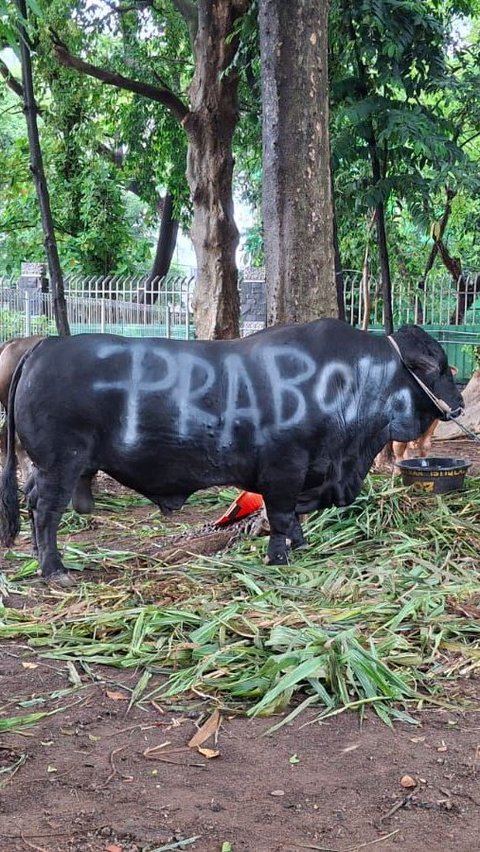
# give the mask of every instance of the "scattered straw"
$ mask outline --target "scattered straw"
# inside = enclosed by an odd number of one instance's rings
[[[480,668],[480,579],[477,572],[480,547],[480,479],[470,479],[468,489],[443,496],[426,496],[396,485],[392,479],[370,477],[355,504],[347,509],[332,509],[309,516],[305,531],[310,544],[285,566],[264,565],[266,539],[243,537],[224,554],[187,557],[174,568],[163,565],[158,555],[158,512],[145,515],[135,537],[121,499],[115,500],[117,522],[124,525],[137,549],[111,550],[105,537],[66,547],[66,564],[77,571],[80,581],[71,591],[44,595],[40,607],[0,610],[0,637],[26,641],[42,656],[77,663],[77,674],[94,673],[95,664],[140,670],[129,704],[165,703],[182,694],[210,699],[221,710],[259,715],[278,714],[290,706],[289,721],[308,707],[318,706],[318,720],[352,707],[362,713],[369,706],[389,725],[395,718],[415,722],[411,712],[431,701],[452,705],[450,685]],[[16,577],[33,572],[31,555],[15,556]],[[83,569],[99,568],[106,580],[81,582]],[[0,730],[10,730],[21,721],[0,718]],[[99,514],[105,532],[109,519]],[[197,494],[197,504],[208,497]]]

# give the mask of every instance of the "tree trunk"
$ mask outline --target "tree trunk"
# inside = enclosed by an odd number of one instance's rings
[[[173,218],[173,200],[171,195],[167,192],[164,201],[160,227],[155,256],[150,274],[144,289],[140,290],[138,301],[143,304],[155,304],[159,294],[161,281],[168,272],[170,268],[172,258],[176,243],[178,230],[179,221]]]
[[[337,301],[337,314],[339,319],[346,321],[345,304],[344,278],[338,237],[337,218],[336,214],[335,195],[332,164],[330,156],[330,175],[331,187],[332,209],[332,222],[334,249],[334,266]]]
[[[457,302],[456,307],[450,317],[449,322],[450,325],[461,325],[464,323],[465,315],[477,297],[480,283],[480,275],[475,278],[470,278],[461,274],[458,279],[457,284]]]
[[[392,334],[394,330],[393,322],[392,299],[392,289],[388,250],[386,234],[384,205],[382,201],[376,207],[376,222],[377,240],[382,286],[382,291],[384,311],[384,328],[386,334]]]
[[[431,248],[423,275],[418,284],[418,289],[425,293],[427,278],[429,273],[433,267],[435,260],[439,250],[439,242],[442,241],[451,211],[451,203],[457,194],[457,190],[453,190],[446,187],[446,202],[444,211],[440,220],[433,225],[432,232],[434,242]],[[417,299],[416,305],[415,322],[419,324],[423,324],[424,318],[423,304],[420,299]]]
[[[233,169],[232,140],[238,117],[237,95],[238,75],[235,69],[229,67],[238,46],[238,37],[230,38],[234,22],[247,10],[250,0],[201,0],[198,5],[198,28],[194,45],[196,62],[194,75],[190,90],[190,111],[183,122],[188,138],[187,178],[191,192],[194,213],[191,234],[197,261],[197,277],[194,301],[194,308],[197,336],[206,339],[238,337],[239,333],[239,302],[236,251],[239,236],[234,218],[232,184]]]
[[[20,46],[23,94],[29,145],[30,159],[30,167],[34,178],[41,217],[45,245],[56,326],[59,335],[70,335],[64,292],[63,278],[59,259],[47,184],[44,169],[37,122],[37,109],[34,96],[32,70],[29,41],[27,32],[23,22],[27,20],[27,10],[25,0],[15,0],[18,17],[18,26]]]
[[[371,304],[370,279],[370,234],[376,219],[376,212],[374,212],[367,226],[367,236],[364,255],[364,260],[362,270],[362,282],[363,304],[363,320],[360,316],[362,330],[368,330],[370,320]]]
[[[329,3],[316,0],[297,0],[293,3],[274,0],[259,0],[263,120],[263,216],[264,224],[267,306],[267,323],[300,322],[323,316],[336,316],[338,312],[335,272],[328,122],[327,19]]]
[[[480,434],[480,370],[475,370],[466,386],[462,391],[465,408],[464,413],[461,418],[462,424],[477,434]],[[440,423],[435,434],[436,439],[441,440],[450,440],[456,438],[465,438],[465,435],[454,420]]]
[[[379,201],[375,208],[375,214],[377,241],[382,287],[382,291],[384,311],[384,327],[386,334],[392,334],[394,330],[393,323],[392,298],[392,289],[385,221],[385,210],[383,201]],[[374,130],[372,125],[371,130],[371,136],[369,142],[369,148],[372,171],[373,185],[377,187],[382,178],[382,172]]]
[[[234,23],[248,10],[251,0],[200,0],[196,3],[185,0],[173,0],[174,5],[186,19],[190,34],[194,38],[195,70],[190,89],[190,109],[165,83],[155,86],[94,65],[71,53],[58,38],[54,39],[55,56],[61,64],[87,74],[107,84],[136,93],[165,105],[183,126],[188,138],[187,178],[191,192],[193,211],[192,237],[197,261],[197,282],[194,305],[197,334],[199,338],[225,338],[239,336],[239,300],[235,254],[238,243],[238,233],[233,216],[232,176],[233,172],[232,138],[238,119],[237,96],[238,74],[232,63],[239,44],[239,37],[233,34]]]

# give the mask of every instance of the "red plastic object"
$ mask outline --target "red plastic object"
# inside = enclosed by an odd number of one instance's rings
[[[242,491],[234,501],[230,505],[225,512],[214,524],[218,526],[225,525],[232,523],[253,513],[262,508],[264,504],[262,495],[252,492]]]

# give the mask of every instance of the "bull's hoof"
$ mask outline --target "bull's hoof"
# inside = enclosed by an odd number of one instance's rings
[[[288,555],[284,553],[276,553],[278,554],[269,555],[267,554],[264,561],[266,565],[285,565],[289,564]]]
[[[305,540],[301,541],[291,541],[290,546],[291,544],[291,549],[297,551],[302,550],[306,550],[308,547],[308,542]]]
[[[287,538],[287,545],[291,545],[290,546],[292,550],[296,550],[304,548],[308,545],[301,529],[299,527],[291,536]]]
[[[55,572],[55,573],[45,577],[41,577],[43,581],[50,586],[60,588],[68,589],[72,588],[75,584],[75,582],[71,576],[71,575],[65,572]]]

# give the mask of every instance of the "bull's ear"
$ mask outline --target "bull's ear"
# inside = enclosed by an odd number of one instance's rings
[[[406,361],[411,370],[418,370],[430,374],[434,373],[439,374],[440,372],[438,360],[424,352],[419,353],[415,353],[411,358],[407,358]]]
[[[440,375],[441,365],[445,356],[439,344],[426,332],[421,327],[414,325],[403,325],[393,336],[400,347],[404,360],[408,367],[414,371],[417,370],[427,374]]]

